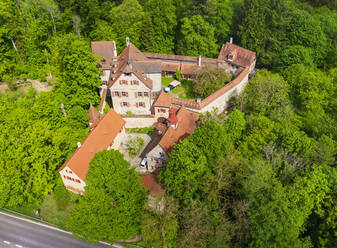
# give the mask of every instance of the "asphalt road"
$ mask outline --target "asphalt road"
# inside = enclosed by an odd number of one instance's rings
[[[3,248],[79,248],[103,248],[112,247],[107,244],[99,243],[92,245],[83,240],[75,240],[71,233],[52,227],[15,216],[10,215],[6,213],[0,212],[0,247]]]

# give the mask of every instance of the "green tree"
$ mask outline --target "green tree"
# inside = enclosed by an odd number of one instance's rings
[[[96,242],[105,239],[111,244],[115,243],[118,240],[125,240],[137,234],[140,228],[140,218],[143,211],[146,195],[145,190],[141,187],[140,176],[136,173],[134,169],[130,169],[130,164],[124,160],[123,155],[117,151],[112,150],[97,153],[91,162],[89,171],[86,178],[87,185],[84,196],[80,198],[78,202],[73,205],[68,221],[69,228],[76,237],[83,238],[91,242]]]
[[[144,241],[147,246],[170,248],[168,247],[176,247],[176,242],[179,229],[178,214],[179,214],[178,207],[179,207],[177,202],[174,198],[170,197],[165,197],[163,210],[155,213],[150,211],[144,212],[142,216],[142,224],[141,235]]]
[[[188,138],[176,145],[175,149],[171,152],[167,165],[164,170],[160,172],[159,177],[159,181],[164,182],[167,190],[173,196],[182,201],[187,200],[193,197],[197,197],[201,196],[199,192],[205,190],[202,184],[199,180],[201,176],[210,171],[210,169],[207,164],[207,160],[205,156],[195,144]]]
[[[100,86],[101,82],[98,76],[99,72],[96,66],[97,64],[97,58],[95,58],[88,44],[84,39],[72,34],[68,35],[58,37],[54,41],[50,48],[51,52],[52,63],[57,65],[56,74],[59,78],[56,83],[56,90],[70,99],[72,106],[77,105],[84,107],[88,107],[89,103],[95,104],[99,104],[99,96],[96,89]]]
[[[288,40],[286,36],[286,28],[290,21],[289,7],[286,0],[277,1],[271,0],[245,0],[242,6],[243,8],[241,16],[241,22],[237,34],[240,38],[242,46],[251,50],[256,51],[258,58],[258,63],[269,68],[274,60],[277,58],[284,47],[284,45],[288,44]]]
[[[253,161],[250,167],[252,172],[246,181],[244,187],[250,199],[250,212],[249,217],[250,221],[249,242],[249,247],[301,247],[306,246],[310,247],[310,241],[306,239],[301,240],[300,235],[308,218],[315,208],[319,208],[327,190],[327,183],[326,176],[319,167],[314,167],[296,178],[294,184],[286,187],[281,184],[275,177],[272,167],[262,161]]]
[[[214,36],[215,32],[215,28],[212,26],[199,15],[196,15],[189,18],[186,17],[182,19],[182,24],[181,26],[179,39],[177,45],[177,52],[180,54],[184,54],[192,56],[215,56],[218,52],[218,47],[216,44],[216,40]]]
[[[138,2],[137,0],[125,0],[119,5],[112,9],[110,13],[110,17],[112,22],[111,27],[116,35],[116,44],[119,51],[121,51],[125,44],[125,38],[129,37],[131,42],[135,44],[135,46],[140,47],[142,46],[142,35],[146,14],[143,10],[142,6]]]
[[[263,113],[267,115],[271,113],[272,110],[279,109],[286,106],[290,103],[288,93],[289,88],[287,84],[280,75],[272,73],[266,70],[260,70],[257,74],[249,83],[241,96],[241,101],[243,106],[243,110],[247,113]]]
[[[284,69],[289,66],[295,64],[302,64],[310,66],[313,66],[313,53],[311,48],[304,47],[299,45],[294,45],[282,51],[279,58],[275,61],[275,67],[280,69]]]
[[[198,70],[192,84],[194,94],[198,97],[205,98],[209,96],[216,91],[221,88],[229,82],[231,81],[231,75],[222,69],[207,66]]]
[[[145,4],[144,8],[149,14],[151,18],[153,25],[155,34],[153,38],[155,46],[152,50],[152,52],[163,53],[173,53],[175,35],[177,23],[177,18],[175,13],[176,9],[174,5],[174,0],[165,0],[161,1],[151,0],[147,0]]]

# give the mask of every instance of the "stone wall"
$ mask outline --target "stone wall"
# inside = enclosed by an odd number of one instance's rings
[[[163,167],[166,165],[166,161],[167,161],[168,157],[167,155],[159,144],[155,147],[147,154],[146,155],[148,162],[148,170],[151,172],[158,168]]]
[[[202,113],[209,112],[216,108],[220,111],[218,112],[223,112],[227,107],[228,102],[231,97],[236,96],[243,90],[248,82],[248,79],[249,73],[245,73],[242,78],[237,78],[240,79],[239,82],[234,87],[228,87],[231,88],[225,92],[217,98],[212,101],[208,104],[201,108],[200,112]],[[227,85],[229,86],[233,83],[234,84],[236,83],[234,78],[234,80]]]

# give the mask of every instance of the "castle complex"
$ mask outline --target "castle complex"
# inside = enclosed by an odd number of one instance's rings
[[[86,175],[89,169],[91,160],[95,154],[106,149],[119,149],[125,135],[125,128],[138,128],[152,126],[156,128],[155,135],[144,151],[145,155],[139,165],[144,172],[155,172],[159,168],[164,167],[174,145],[190,135],[199,126],[199,114],[216,109],[221,112],[225,110],[229,99],[241,92],[247,83],[250,75],[255,71],[256,57],[255,53],[228,42],[222,46],[217,59],[211,58],[171,55],[141,52],[126,38],[126,46],[118,57],[115,41],[91,42],[93,53],[100,58],[99,67],[103,72],[100,90],[101,100],[98,112],[94,107],[90,105],[89,114],[90,133],[82,143],[78,142],[78,147],[72,155],[59,170],[63,182],[67,189],[80,194],[84,193]],[[170,96],[162,90],[161,76],[171,76],[179,69],[183,78],[192,78],[199,69],[207,66],[221,68],[234,77],[232,81],[204,99],[188,100]],[[144,186],[150,191],[162,192],[161,186],[157,183],[154,174],[141,176]],[[103,108],[107,101],[111,108],[107,114],[103,115]]]
[[[101,92],[102,98],[110,97],[112,106],[116,112],[122,115],[131,114],[134,116],[141,115],[156,115],[161,112],[156,109],[155,103],[162,89],[161,80],[162,75],[171,76],[179,69],[183,78],[191,78],[199,68],[206,66],[216,67],[221,68],[234,76],[234,80],[216,92],[201,101],[186,100],[173,97],[170,100],[171,105],[179,107],[183,106],[192,111],[199,113],[209,111],[216,107],[221,111],[225,110],[228,99],[232,96],[239,93],[247,83],[249,74],[254,71],[256,60],[256,53],[235,45],[229,42],[222,46],[219,55],[217,59],[212,58],[196,57],[149,53],[143,53],[132,44],[127,37],[126,47],[118,57],[114,41],[91,42],[93,53],[102,58],[98,66],[103,70]]]

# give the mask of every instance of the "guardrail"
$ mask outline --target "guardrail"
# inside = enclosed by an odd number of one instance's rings
[[[42,219],[27,215],[13,210],[2,207],[0,207],[0,210],[4,210],[4,211],[12,213],[20,216],[24,216],[25,217],[36,221],[41,222],[48,225],[55,227],[57,227],[56,225]]]

